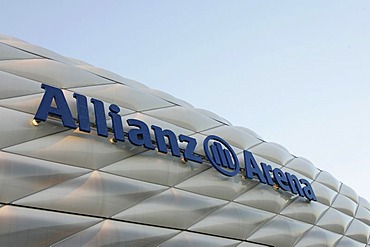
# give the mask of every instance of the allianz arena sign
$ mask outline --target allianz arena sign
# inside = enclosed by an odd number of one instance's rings
[[[115,142],[125,142],[126,137],[132,145],[144,147],[153,150],[157,148],[158,152],[167,153],[169,148],[173,157],[182,157],[185,161],[189,160],[199,163],[208,160],[216,170],[226,176],[233,177],[241,171],[239,161],[235,152],[231,146],[224,140],[218,136],[212,135],[207,136],[203,142],[203,147],[206,157],[199,156],[195,152],[197,145],[197,139],[181,134],[177,136],[173,131],[153,125],[149,127],[154,131],[155,143],[152,142],[148,125],[137,119],[127,119],[128,126],[133,127],[125,134],[121,116],[119,115],[120,109],[116,104],[109,105],[109,115],[112,121],[112,129]],[[87,97],[76,93],[72,94],[76,101],[77,111],[78,127],[76,124],[69,107],[66,99],[61,89],[44,84],[40,85],[45,91],[42,99],[34,118],[37,121],[45,121],[49,115],[61,118],[62,122],[64,126],[72,129],[78,129],[84,132],[91,132],[91,125],[89,117],[89,113]],[[251,152],[244,150],[243,153],[244,157],[245,177],[251,179],[257,177],[261,183],[267,184],[271,186],[277,186],[284,190],[308,199],[310,201],[317,201],[316,197],[310,183],[305,179],[299,179],[294,175],[277,168],[272,169],[272,166],[261,162],[259,166]],[[93,105],[95,118],[96,129],[98,136],[108,137],[108,127],[106,121],[105,114],[104,103],[97,99],[93,98],[90,100]],[[180,149],[179,142],[187,144],[184,149]],[[52,106],[53,100],[56,107]]]

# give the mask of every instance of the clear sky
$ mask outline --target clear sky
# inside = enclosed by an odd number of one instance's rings
[[[196,107],[210,110],[231,121],[234,125],[248,127],[268,141],[276,142],[286,147],[292,154],[310,159],[318,168],[331,173],[341,181],[352,187],[363,197],[370,201],[369,180],[370,172],[370,1],[265,1],[261,0],[221,1],[214,0],[100,1],[28,1],[10,0],[1,2],[0,32],[52,50],[66,56],[73,57],[112,71],[188,101]]]

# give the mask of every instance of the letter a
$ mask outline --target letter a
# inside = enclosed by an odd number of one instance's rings
[[[41,121],[46,121],[46,119],[49,114],[57,116],[61,118],[64,126],[70,128],[76,129],[77,127],[75,123],[69,108],[67,102],[61,89],[57,88],[44,84],[40,85],[45,91],[44,95],[35,116],[35,119]],[[53,99],[55,100],[56,107],[51,106]]]

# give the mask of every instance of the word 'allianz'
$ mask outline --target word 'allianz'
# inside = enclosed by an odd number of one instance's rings
[[[169,148],[173,157],[181,157],[181,153],[184,159],[199,163],[203,163],[203,158],[194,152],[197,146],[197,139],[181,134],[177,136],[170,130],[153,125],[150,126],[154,133],[156,146],[152,143],[149,127],[142,121],[135,119],[126,119],[128,126],[136,127],[130,129],[127,133],[127,138],[131,144],[153,150],[157,148],[158,152],[167,153]],[[295,176],[278,168],[273,168],[269,165],[261,162],[261,170],[253,156],[249,151],[244,150],[245,177],[252,179],[257,177],[261,183],[267,184],[271,186],[278,186],[282,189],[314,201],[317,200],[310,183],[305,179],[299,179]],[[72,129],[78,129],[69,107],[66,99],[61,89],[44,84],[40,85],[45,91],[42,99],[34,118],[38,121],[45,121],[49,115],[61,118],[62,122],[64,126]],[[240,171],[239,162],[234,151],[228,143],[220,137],[211,135],[204,140],[203,145],[206,156],[210,162],[218,171],[227,176],[234,176]],[[78,127],[80,131],[87,132],[91,132],[91,126],[89,115],[88,102],[86,96],[74,92],[73,97],[76,99]],[[94,110],[96,130],[99,136],[108,137],[108,129],[103,101],[91,97],[91,102]],[[109,113],[112,123],[113,136],[115,141],[124,142],[125,138],[124,128],[120,114],[119,116],[120,108],[116,105],[112,103],[109,107]],[[187,144],[181,152],[178,142]],[[213,140],[213,144],[209,145],[209,140]],[[56,107],[52,106],[53,100]]]

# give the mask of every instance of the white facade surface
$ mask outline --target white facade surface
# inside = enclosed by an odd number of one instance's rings
[[[161,91],[151,89],[143,84],[78,60],[67,58],[53,52],[11,37],[0,35],[0,242],[0,246],[174,246],[231,246],[246,247],[269,246],[370,246],[370,203],[330,174],[315,167],[310,161],[293,155],[281,145],[267,142],[248,128],[234,126],[226,120],[209,111],[195,108],[190,104]],[[125,123],[127,119],[139,119],[149,126],[153,124],[172,131],[177,135],[182,134],[195,138],[198,143],[196,154],[205,155],[201,143],[209,135],[216,135],[227,141],[234,149],[241,161],[243,150],[251,151],[258,162],[263,162],[305,179],[312,185],[318,201],[312,201],[245,177],[240,173],[233,177],[223,176],[207,162],[197,163],[152,150],[132,145],[128,141],[111,143],[112,130],[107,138],[98,136],[94,127],[90,133],[64,127],[60,119],[51,117],[35,126],[32,122],[44,94],[41,83],[62,89],[75,120],[77,116],[74,92],[103,101],[105,109],[113,103],[119,106],[125,133],[130,129]],[[95,121],[92,106],[88,105],[92,127]],[[113,126],[107,113],[106,118],[108,126]]]

